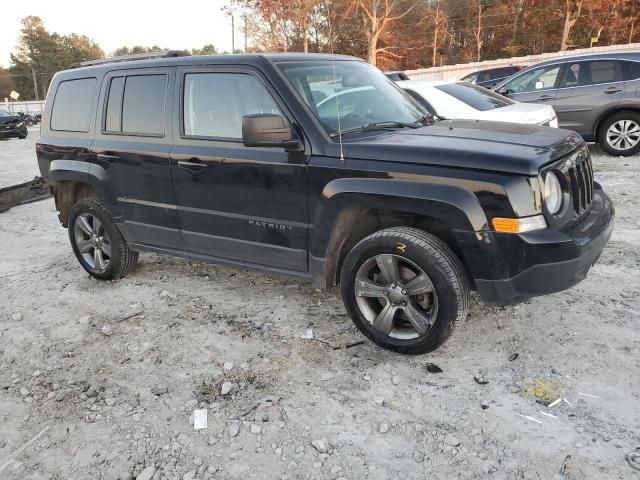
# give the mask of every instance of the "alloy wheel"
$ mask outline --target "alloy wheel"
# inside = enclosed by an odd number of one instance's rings
[[[89,266],[93,270],[97,273],[105,272],[108,268],[111,262],[111,241],[101,221],[95,216],[89,213],[81,213],[76,219],[74,227],[74,235],[76,246],[83,259]]]
[[[413,262],[402,256],[391,254],[380,254],[364,262],[356,274],[354,289],[358,308],[367,321],[380,332],[393,338],[405,340],[417,338],[427,334],[436,322],[438,307],[438,298],[431,280],[425,272]]]
[[[614,149],[620,151],[625,151],[635,147],[640,143],[640,125],[632,120],[619,120],[612,124],[608,129],[606,135],[607,143]]]

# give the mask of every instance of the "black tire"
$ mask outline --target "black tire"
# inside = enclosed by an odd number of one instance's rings
[[[640,152],[640,133],[631,137],[631,141],[638,141],[635,145],[625,149],[616,148],[613,144],[615,138],[608,135],[609,129],[616,124],[620,125],[620,122],[632,122],[636,127],[640,128],[640,114],[633,111],[620,111],[607,119],[601,124],[598,130],[598,141],[603,151],[612,156],[629,156],[634,155]],[[633,125],[629,123],[626,125]]]
[[[415,355],[430,352],[438,348],[467,317],[470,296],[468,280],[460,261],[447,245],[435,236],[415,228],[401,227],[393,227],[375,233],[362,240],[349,252],[343,264],[340,275],[343,302],[354,323],[363,334],[372,341],[382,347],[399,353]],[[437,296],[431,299],[438,309],[432,326],[424,333],[415,338],[395,338],[375,328],[372,321],[367,320],[358,303],[355,284],[359,271],[379,255],[390,255],[402,262],[407,261],[422,270],[430,279],[433,290]],[[383,301],[390,302],[387,294],[387,299],[377,300],[383,310]]]
[[[78,201],[70,210],[68,224],[68,232],[73,251],[81,265],[89,274],[101,280],[111,280],[123,277],[129,273],[135,266],[138,260],[138,252],[131,250],[117,228],[106,205],[99,199],[95,197],[87,197]],[[103,253],[103,260],[108,260],[104,268],[98,268],[95,261],[93,266],[86,258],[87,255],[92,256],[89,252],[81,253],[78,243],[76,223],[80,217],[98,219],[102,226],[100,230],[104,235],[100,238],[108,240],[110,255],[105,258]],[[94,253],[96,247],[91,247]]]

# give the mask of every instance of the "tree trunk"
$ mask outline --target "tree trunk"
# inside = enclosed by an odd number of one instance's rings
[[[635,22],[632,22],[630,28],[628,40],[628,43],[631,44],[632,42],[633,35],[634,31],[634,28]]]
[[[369,36],[368,53],[368,62],[374,66],[378,65],[377,64],[377,52],[378,50],[377,45],[378,37],[375,33]]]
[[[572,9],[572,0],[566,0],[566,5],[565,16],[561,41],[560,51],[565,51],[568,46],[568,42],[571,30],[574,25],[580,16],[581,12],[581,8],[584,0],[576,0],[576,4],[577,10],[574,16]]]
[[[39,95],[39,91],[38,86],[36,73],[34,68],[31,65],[32,79],[33,80],[34,96],[36,101],[40,100]]]
[[[482,0],[478,0],[478,24],[476,36],[477,52],[477,57],[476,61],[480,62],[481,58],[481,53],[482,43],[481,39],[482,27]]]
[[[435,22],[434,29],[433,43],[432,54],[432,66],[434,67],[436,66],[437,46],[438,37],[439,19],[440,14],[439,1],[436,6]]]

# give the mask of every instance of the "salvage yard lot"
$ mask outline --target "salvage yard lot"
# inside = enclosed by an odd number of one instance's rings
[[[624,455],[640,444],[640,328],[640,158],[611,158],[593,147],[595,176],[612,198],[618,211],[613,238],[587,280],[570,290],[511,307],[489,308],[475,300],[466,323],[441,349],[429,355],[408,357],[386,352],[365,341],[346,316],[336,290],[322,292],[297,280],[144,253],[135,272],[118,282],[98,282],[84,272],[71,253],[66,230],[58,225],[53,199],[16,207],[0,217],[0,479],[100,479],[155,478],[423,479],[478,478],[505,479],[627,479],[635,476]],[[33,146],[37,130],[25,141],[0,142],[0,187],[32,179],[37,170]],[[554,390],[568,400],[550,409],[537,402],[532,388]],[[208,428],[194,431],[191,416],[196,408],[208,408]],[[439,365],[442,373],[428,373],[427,363]],[[313,328],[314,340],[300,338]],[[222,396],[224,383],[232,391]]]

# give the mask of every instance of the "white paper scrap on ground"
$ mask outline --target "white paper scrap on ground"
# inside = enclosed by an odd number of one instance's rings
[[[195,430],[200,429],[206,429],[208,425],[207,424],[207,409],[198,409],[193,411],[194,428]]]

